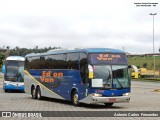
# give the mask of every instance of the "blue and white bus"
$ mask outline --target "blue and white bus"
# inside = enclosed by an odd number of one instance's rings
[[[130,75],[127,58],[124,52],[119,50],[114,49],[100,48],[83,49],[53,50],[46,53],[38,54],[29,54],[24,57],[26,58],[25,65],[25,76],[24,78],[25,92],[31,94],[33,99],[40,99],[45,96],[46,97],[56,98],[61,99],[72,101],[73,105],[79,105],[79,103],[85,103],[89,104],[102,103],[107,106],[111,106],[115,103],[128,102],[130,101],[130,93],[131,91],[130,86],[131,84],[130,79]]]
[[[6,92],[10,90],[17,90],[24,91],[24,66],[25,58],[20,56],[10,56],[6,58],[5,65],[4,64],[2,72],[4,73],[4,80],[3,84],[4,82],[3,87],[4,91]]]

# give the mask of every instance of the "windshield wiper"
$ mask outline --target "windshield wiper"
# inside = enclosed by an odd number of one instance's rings
[[[117,80],[118,84],[120,85],[122,89],[124,88],[121,83],[117,78],[113,78],[114,81],[114,79]]]

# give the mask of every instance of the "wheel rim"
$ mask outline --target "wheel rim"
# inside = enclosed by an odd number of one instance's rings
[[[38,90],[37,96],[39,100],[40,98],[40,92]]]
[[[34,88],[32,93],[33,97],[34,99],[36,96],[36,92]]]
[[[74,104],[78,104],[78,94],[74,94],[73,99]]]

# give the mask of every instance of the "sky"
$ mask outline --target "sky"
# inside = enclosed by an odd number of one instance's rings
[[[33,48],[37,45],[39,48],[48,47],[77,48],[113,48],[123,50],[126,52],[134,54],[149,53],[153,53],[153,16],[150,15],[150,13],[158,13],[154,17],[154,43],[155,53],[159,52],[160,44],[160,4],[159,0],[0,0],[0,47],[2,48],[8,46],[13,49],[17,46],[21,48]],[[155,6],[143,6],[137,7],[135,3],[159,3]]]

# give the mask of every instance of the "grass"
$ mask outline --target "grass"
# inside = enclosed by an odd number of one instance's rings
[[[132,80],[136,81],[140,81],[153,82],[160,82],[160,81],[159,77],[158,79],[149,79],[143,78],[133,79],[132,77]]]
[[[142,56],[144,57],[139,56],[136,56],[132,57],[128,57],[128,61],[130,65],[134,65],[140,68],[144,67],[145,62],[147,64],[146,68],[150,70],[153,70],[154,63],[153,65],[154,62],[152,61],[154,61],[153,56]],[[160,56],[155,56],[155,60],[156,70],[160,70]]]

